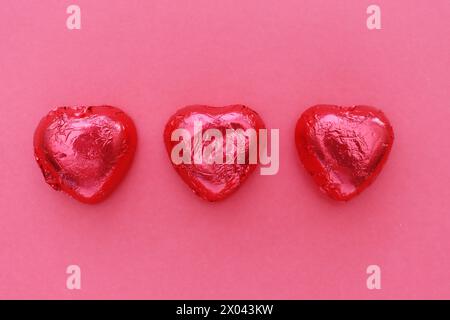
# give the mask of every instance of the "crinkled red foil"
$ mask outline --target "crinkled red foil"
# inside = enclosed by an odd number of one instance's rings
[[[170,158],[172,148],[179,142],[175,141],[171,141],[171,135],[174,130],[180,128],[187,129],[194,138],[194,122],[201,122],[203,132],[211,128],[219,130],[222,134],[225,142],[225,137],[226,129],[240,129],[244,130],[252,128],[257,132],[261,129],[265,128],[263,121],[257,113],[248,107],[241,105],[235,105],[224,107],[215,107],[199,105],[194,105],[181,109],[171,116],[166,125],[164,133],[164,141]],[[251,164],[247,162],[243,164],[238,164],[235,158],[234,164],[220,164],[216,163],[210,164],[205,163],[199,164],[195,164],[193,160],[191,164],[172,164],[177,172],[181,177],[197,195],[206,200],[211,201],[216,201],[224,199],[242,185],[242,184],[255,169],[258,164]],[[246,159],[248,159],[248,140],[246,146]],[[202,142],[202,150],[209,143],[207,142]],[[225,160],[225,144],[223,150]]]
[[[303,113],[297,123],[295,135],[296,144],[301,161],[306,169],[312,176],[321,189],[332,198],[336,200],[349,200],[361,192],[374,181],[384,165],[392,147],[394,138],[393,129],[389,121],[382,111],[368,106],[341,107],[332,105],[319,105],[310,108]]]
[[[120,109],[109,106],[93,106],[89,107],[60,107],[53,110],[41,120],[35,132],[34,139],[34,151],[36,160],[39,165],[47,183],[57,190],[61,190],[78,200],[85,203],[96,203],[106,198],[123,178],[128,170],[134,157],[137,141],[136,130],[133,121]]]

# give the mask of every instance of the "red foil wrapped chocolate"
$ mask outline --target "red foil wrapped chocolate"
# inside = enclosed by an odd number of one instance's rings
[[[36,160],[41,169],[46,182],[56,190],[60,190],[80,201],[86,203],[96,203],[106,198],[124,177],[130,166],[134,156],[137,142],[136,130],[133,121],[124,112],[117,108],[109,106],[91,106],[89,107],[60,107],[53,110],[41,120],[35,132],[34,139],[34,151]]]
[[[255,169],[258,164],[249,162],[243,163],[238,163],[235,158],[237,154],[233,154],[233,163],[231,164],[226,162],[226,149],[225,145],[227,129],[242,129],[243,131],[252,128],[257,132],[261,129],[265,128],[263,121],[257,113],[246,106],[240,105],[235,105],[223,107],[215,107],[199,105],[194,105],[178,110],[175,114],[171,116],[166,125],[164,133],[164,140],[169,157],[175,169],[184,181],[197,195],[206,200],[211,201],[217,201],[223,199],[238,189],[247,178]],[[223,152],[219,156],[223,158],[223,163],[208,163],[206,160],[201,163],[195,163],[193,152],[188,156],[191,163],[174,163],[172,157],[172,152],[179,141],[172,141],[172,135],[175,130],[182,129],[189,133],[191,141],[187,141],[194,149],[196,142],[201,151],[212,142],[201,140],[199,143],[194,141],[195,132],[194,131],[195,123],[200,123],[202,127],[202,134],[209,129],[217,129],[223,136]],[[249,145],[247,140],[245,143],[245,151],[246,159],[249,160]],[[236,149],[237,141],[234,141]]]
[[[317,105],[306,110],[298,120],[295,133],[295,140],[300,159],[304,166],[322,190],[332,198],[336,200],[349,200],[360,193],[373,182],[385,164],[393,144],[394,136],[392,127],[388,119],[381,111],[369,106],[361,106],[343,107],[331,105]]]

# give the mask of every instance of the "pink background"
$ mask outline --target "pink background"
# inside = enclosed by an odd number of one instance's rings
[[[351,0],[282,0],[102,1],[77,0],[82,9],[82,31],[68,31],[65,25],[67,1],[8,0],[0,2],[0,298],[289,298],[450,298],[450,172],[449,167],[450,1],[377,1],[382,10],[382,31],[369,31],[366,27],[366,8],[372,1]],[[193,195],[171,167],[163,145],[162,134],[166,120],[179,107],[199,103],[218,106],[239,103],[247,104],[259,112],[268,127],[281,129],[280,172],[274,176],[253,175],[237,193],[221,203],[208,203]],[[121,107],[136,121],[140,140],[136,160],[126,179],[106,202],[93,206],[81,204],[47,186],[33,158],[32,136],[39,119],[57,105],[88,105],[110,104]],[[380,176],[369,189],[349,203],[336,203],[322,195],[299,164],[292,137],[296,119],[308,106],[319,103],[373,105],[383,109],[393,123],[396,138],[391,156]],[[65,268],[74,263],[82,268],[82,291],[67,291]],[[376,264],[382,268],[382,291],[366,289],[366,266]]]

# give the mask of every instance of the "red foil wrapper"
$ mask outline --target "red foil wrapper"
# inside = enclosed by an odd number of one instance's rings
[[[169,157],[175,169],[187,185],[200,197],[209,201],[217,201],[223,199],[239,188],[251,173],[255,170],[257,163],[249,163],[249,141],[245,140],[245,163],[237,163],[237,153],[233,153],[233,164],[227,163],[226,158],[226,129],[240,129],[244,131],[251,128],[257,131],[266,127],[259,115],[248,107],[241,105],[235,105],[223,107],[214,107],[198,105],[182,108],[171,116],[166,125],[164,133],[164,140]],[[209,129],[215,129],[223,135],[223,152],[218,156],[223,158],[223,163],[208,163],[208,159],[203,159],[202,163],[195,163],[194,156],[194,150],[196,143],[201,151],[214,140],[194,142],[195,130],[195,123],[201,124],[202,134]],[[184,129],[190,136],[191,153],[188,157],[192,163],[173,163],[172,152],[179,141],[172,141],[172,133],[178,129]],[[237,138],[234,142],[234,148],[238,149]],[[216,157],[217,153],[210,156]]]
[[[360,193],[373,182],[385,164],[393,144],[394,136],[392,127],[388,119],[381,111],[369,106],[361,106],[343,107],[331,105],[319,105],[310,108],[303,113],[297,123],[295,135],[296,144],[301,162],[322,190],[332,198],[336,200],[348,200]]]
[[[124,112],[117,108],[109,106],[91,106],[89,107],[60,107],[53,110],[41,120],[35,132],[34,139],[34,151],[36,160],[41,169],[46,182],[56,190],[60,190],[80,201],[86,203],[96,203],[106,198],[123,178],[128,170],[134,157],[137,141],[136,129],[132,120]]]

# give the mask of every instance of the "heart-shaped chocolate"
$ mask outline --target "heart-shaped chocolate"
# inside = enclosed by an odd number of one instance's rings
[[[295,135],[296,146],[302,163],[306,169],[312,176],[321,189],[332,198],[338,200],[349,200],[364,190],[374,180],[381,170],[389,155],[394,139],[393,129],[389,121],[381,111],[369,106],[362,106],[344,107],[329,105],[319,105],[307,109],[301,116],[297,123]]]
[[[214,107],[198,105],[182,108],[171,116],[166,125],[164,133],[164,141],[171,161],[175,169],[181,177],[198,196],[209,201],[217,201],[226,197],[238,188],[256,168],[257,164],[250,161],[250,151],[252,147],[247,136],[233,136],[230,132],[244,131],[253,129],[256,133],[265,128],[263,121],[256,112],[243,105],[235,105],[223,107]],[[238,149],[245,158],[245,162],[238,161]],[[210,147],[211,153],[205,157],[206,151]],[[214,149],[210,146],[215,143]]]
[[[60,107],[53,110],[41,120],[35,132],[34,139],[34,149],[35,157],[47,183],[57,190],[61,190],[78,200],[85,203],[96,203],[106,198],[123,178],[130,167],[135,152],[137,141],[136,129],[132,120],[124,112],[117,108],[109,106],[93,106],[89,107]]]

